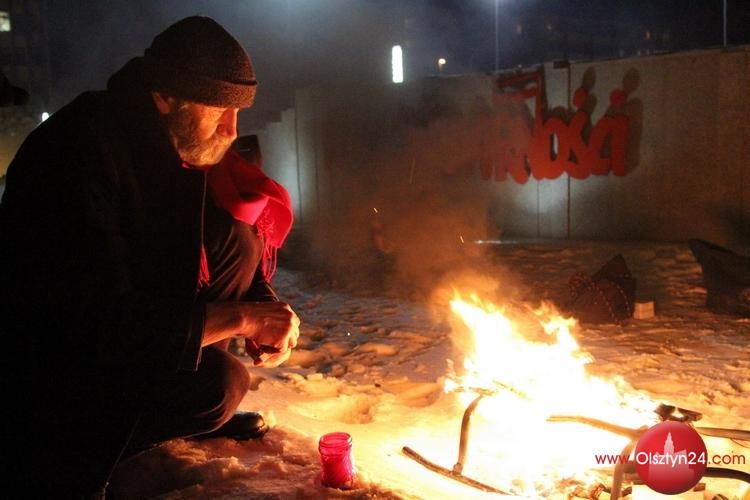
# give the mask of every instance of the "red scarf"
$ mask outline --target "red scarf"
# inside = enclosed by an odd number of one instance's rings
[[[277,253],[290,231],[293,221],[293,211],[291,199],[286,189],[280,184],[265,175],[259,167],[247,161],[235,151],[230,149],[220,163],[210,169],[208,175],[208,186],[213,197],[217,204],[238,220],[254,226],[263,243],[263,253],[261,258],[262,272],[265,279],[269,282],[276,271]],[[202,250],[200,284],[208,284],[210,277],[205,248]]]

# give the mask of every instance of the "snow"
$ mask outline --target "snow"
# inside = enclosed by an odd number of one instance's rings
[[[654,301],[656,314],[652,318],[605,325],[580,325],[573,335],[594,360],[588,367],[592,374],[606,378],[620,376],[636,391],[642,391],[651,399],[702,412],[701,425],[750,430],[750,319],[714,314],[705,309],[700,267],[685,243],[587,242],[521,242],[516,244],[475,246],[466,254],[460,270],[445,276],[432,289],[408,296],[370,286],[335,285],[321,277],[281,268],[274,281],[282,299],[291,303],[302,319],[300,344],[286,364],[274,369],[257,368],[244,358],[254,384],[239,408],[263,412],[274,427],[263,440],[242,442],[221,438],[197,442],[172,440],[119,466],[108,490],[114,498],[322,498],[499,498],[433,473],[401,454],[405,444],[450,468],[456,460],[461,416],[464,408],[454,394],[445,394],[442,386],[452,364],[460,364],[461,356],[452,340],[452,322],[447,302],[451,285],[472,285],[491,300],[510,299],[537,307],[542,299],[560,303],[567,297],[568,278],[576,271],[592,274],[614,254],[621,253],[638,282],[637,301]],[[317,441],[322,434],[344,430],[352,435],[358,478],[356,488],[346,492],[320,485]],[[738,481],[705,479],[707,492],[690,492],[668,498],[703,499],[719,492],[732,499],[747,493]],[[749,464],[735,468],[750,472],[750,444],[705,437],[710,452],[745,456]],[[483,481],[494,485],[509,484],[501,468],[477,472]],[[636,486],[630,499],[663,498],[644,486]],[[584,395],[570,394],[579,399],[582,414],[591,402]]]

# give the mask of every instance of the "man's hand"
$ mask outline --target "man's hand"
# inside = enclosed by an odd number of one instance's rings
[[[289,305],[281,302],[223,302],[206,304],[206,320],[202,345],[208,345],[237,335],[245,337],[249,355],[253,355],[256,365],[269,367],[278,366],[290,357],[292,348],[296,347],[299,334],[299,318]]]
[[[270,367],[274,367],[278,366],[287,360],[291,354],[291,349],[285,352],[282,352],[274,347],[262,346],[258,346],[255,341],[249,338],[245,338],[245,345],[247,354],[254,359],[254,366]]]

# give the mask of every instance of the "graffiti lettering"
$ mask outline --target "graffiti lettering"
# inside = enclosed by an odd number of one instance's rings
[[[610,109],[596,124],[590,125],[590,117],[584,108],[589,95],[584,88],[578,88],[574,95],[574,105],[577,109],[567,121],[557,115],[544,119],[545,111],[542,96],[542,73],[534,72],[498,81],[498,87],[501,91],[496,94],[494,102],[496,115],[492,128],[494,133],[499,130],[501,136],[490,143],[494,145],[480,161],[480,168],[483,178],[489,179],[494,165],[495,181],[505,181],[509,174],[516,182],[525,183],[531,174],[535,179],[555,179],[565,173],[576,179],[584,179],[591,175],[607,175],[610,171],[615,175],[621,176],[626,174],[625,151],[628,128],[628,116],[615,112],[622,107],[627,99],[626,92],[617,89],[610,94]],[[526,100],[534,98],[534,113],[531,125],[517,112],[519,105],[527,111]],[[515,107],[516,113],[508,110]]]

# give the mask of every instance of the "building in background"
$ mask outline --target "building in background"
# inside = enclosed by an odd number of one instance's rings
[[[52,80],[50,72],[50,46],[47,32],[46,5],[43,0],[0,0],[0,68],[11,83],[26,90],[31,96],[25,104],[0,108],[0,176],[4,176],[8,165],[21,143],[32,129],[42,120],[42,115],[48,110]]]

